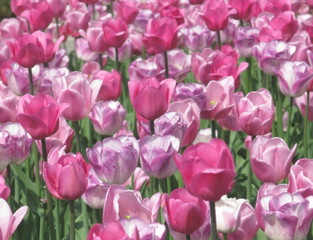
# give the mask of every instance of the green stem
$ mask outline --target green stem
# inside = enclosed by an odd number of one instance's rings
[[[215,206],[215,202],[211,202],[210,200],[210,207],[211,223],[211,239],[213,240],[217,240],[218,238],[217,232],[216,217]]]
[[[19,203],[20,199],[20,194],[19,185],[20,187],[19,183],[18,178],[15,178],[14,185],[15,192],[14,197],[15,202]]]
[[[55,207],[54,211],[55,210],[54,212],[56,225],[56,239],[58,240],[62,239],[60,237],[60,222],[59,211],[60,207],[59,200],[57,199],[55,199]]]
[[[116,69],[117,72],[120,72],[120,65],[119,60],[118,57],[119,59],[118,54],[118,49],[119,48],[115,47],[115,55]]]
[[[278,86],[278,84],[277,77],[275,76],[272,77],[273,81],[273,86],[275,87],[276,93],[276,108],[277,126],[277,135],[278,137],[283,138],[283,122],[282,105],[282,99],[280,89]]]
[[[191,240],[191,238],[190,234],[186,234],[186,240]]]
[[[76,148],[77,152],[81,152],[81,143],[80,134],[80,130],[79,126],[78,121],[73,121],[72,124],[73,122],[73,127],[75,132],[76,140]]]
[[[247,89],[246,91],[247,93],[251,91],[253,91],[254,87],[253,86],[252,71],[251,73],[252,69],[252,58],[250,57],[251,58],[247,58],[246,61],[247,61],[249,65],[247,71],[247,77],[246,81],[247,85]]]
[[[155,178],[151,176],[150,177],[149,188],[150,192],[150,196],[151,196],[155,193],[154,189],[155,191]]]
[[[131,176],[131,189],[134,190],[134,184],[135,186],[134,181],[134,172]]]
[[[287,128],[286,137],[286,142],[288,146],[290,144],[289,140],[290,136],[291,122],[292,115],[293,105],[293,97],[290,97],[290,102],[288,116]]]
[[[167,51],[165,51],[164,54],[165,68],[165,77],[166,79],[169,78],[169,71],[168,62],[168,58]]]
[[[167,190],[168,196],[170,194],[172,190],[171,189],[171,177],[167,177],[166,181],[167,183]]]
[[[227,233],[223,233],[223,240],[227,240]]]
[[[39,236],[39,240],[44,240],[45,224],[45,215],[46,214],[42,213],[44,215],[40,216],[40,221]]]
[[[222,46],[221,41],[220,31],[217,31],[217,35],[218,45],[218,49],[221,50],[221,44]]]
[[[103,65],[102,67],[103,64],[102,55],[103,54],[99,53],[99,59],[100,69],[102,69]]]
[[[92,4],[92,11],[93,9],[92,16],[93,20],[96,20],[96,13],[95,4]]]
[[[308,152],[307,143],[308,139],[307,134],[308,118],[309,106],[310,100],[309,102],[310,98],[310,93],[308,90],[307,92],[306,107],[305,112],[304,125],[303,134],[303,138],[304,154],[304,158],[307,158],[308,156]]]
[[[250,204],[252,200],[252,176],[251,161],[250,156],[248,162],[247,167],[248,167],[247,184],[247,200],[248,200]],[[251,140],[252,142],[255,137],[256,136],[254,136],[252,136],[252,140]],[[248,155],[250,152],[251,151],[248,151]]]
[[[154,133],[154,121],[152,120],[150,120],[150,135],[152,136]]]
[[[30,93],[32,95],[34,95],[33,79],[32,73],[32,69],[30,68],[28,68],[29,77],[29,81]]]
[[[69,202],[70,212],[70,240],[75,240],[75,211],[74,200],[70,200]]]
[[[59,23],[59,21],[57,17],[55,18],[56,22],[57,34],[57,38],[61,37],[60,36]]]
[[[212,138],[216,138],[216,124],[215,120],[212,120],[211,123],[211,134]]]

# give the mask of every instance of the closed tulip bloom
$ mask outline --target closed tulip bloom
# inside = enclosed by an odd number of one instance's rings
[[[30,0],[13,0],[11,1],[10,2],[10,6],[12,11],[15,15],[20,16],[21,13],[26,10],[31,8],[32,4],[31,2],[33,1]]]
[[[130,99],[134,108],[136,113],[149,120],[154,120],[159,117],[166,112],[167,108],[170,103],[173,92],[176,84],[175,80],[170,78],[164,80],[160,82],[155,78],[145,78],[141,82],[133,81],[128,81]]]
[[[96,209],[102,209],[104,204],[104,199],[107,191],[109,187],[109,185],[102,182],[97,176],[93,168],[90,168],[89,171],[87,188],[86,189],[82,196],[83,201],[90,207]]]
[[[243,0],[230,0],[228,3],[230,7],[235,9],[236,10],[236,14],[233,15],[232,18],[240,20],[246,20],[250,19],[253,9],[257,3],[257,0],[247,0],[249,1]]]
[[[118,1],[116,11],[117,9],[117,16],[123,18],[126,23],[129,24],[133,23],[139,11],[138,4],[136,1],[131,1],[121,0],[123,1]]]
[[[279,68],[280,64],[291,59],[296,50],[296,46],[290,45],[282,41],[272,41],[270,42],[261,42],[255,45],[252,50],[253,55],[256,59],[260,68],[267,74],[271,75],[275,75],[275,69]]]
[[[188,192],[185,188],[178,188],[171,192],[170,195],[165,194],[164,199],[164,205],[163,212],[167,215],[168,223],[174,231],[181,233],[187,234],[191,234],[199,228],[204,222],[206,218],[207,207],[205,203],[202,199],[195,197]]]
[[[59,117],[67,106],[63,104],[59,105],[54,98],[48,95],[38,95],[34,96],[27,94],[20,98],[18,106],[18,113],[17,118],[20,123],[27,132],[31,135],[33,139],[42,139],[48,137],[52,135],[57,131],[59,124]]]
[[[128,69],[130,82],[131,81],[140,81],[145,78],[154,77],[159,78],[162,74],[164,77],[164,73],[161,74],[162,68],[161,70],[161,66],[157,63],[157,58],[154,56],[150,57],[145,60],[139,57],[129,65]]]
[[[162,136],[158,135],[154,135],[150,136],[147,136],[139,140],[140,154],[140,160],[142,168],[147,175],[160,179],[169,177],[174,174],[177,169],[176,165],[172,157],[173,153],[179,151],[180,144],[179,139],[171,135]]]
[[[304,93],[307,89],[307,88],[313,77],[313,69],[305,62],[297,62],[299,61],[294,62],[288,61],[281,64],[277,72],[279,86],[282,93],[287,96],[294,97],[298,97],[304,94]]]
[[[233,77],[226,77],[218,81],[213,80],[208,83],[207,88],[207,101],[206,106],[202,109],[201,114],[201,118],[212,120],[216,120],[225,118],[234,106],[235,104],[233,99],[234,87],[234,81]]]
[[[103,70],[97,72],[93,75],[92,80],[97,79],[103,80],[102,81],[102,83],[97,99],[100,99],[104,101],[109,100],[115,100],[120,96],[122,88],[122,84],[121,75],[120,73],[113,69],[110,72]]]
[[[41,30],[45,30],[52,21],[53,19],[53,13],[51,9],[50,10],[50,5],[46,2],[41,1],[37,3],[33,3],[31,8],[29,10],[25,10],[20,16],[26,18],[30,25],[32,31]]]
[[[233,158],[226,144],[221,139],[211,139],[209,143],[200,143],[187,147],[182,156],[175,154],[174,159],[181,174],[186,188],[187,188],[190,193],[207,201],[211,201],[216,202],[224,195],[230,192],[233,186],[236,173]]]
[[[313,176],[312,178],[311,172],[313,168],[313,160],[304,158],[300,159],[291,167],[290,172],[288,178],[288,192],[294,193],[297,192],[301,194],[304,198],[306,198],[312,195],[313,195]]]
[[[146,30],[142,39],[142,41],[148,53],[153,55],[158,53],[162,53],[169,50],[173,49],[177,46],[178,42],[177,33],[177,23],[175,19],[167,17],[163,17],[161,18],[154,18],[149,20],[147,25]]]
[[[302,197],[300,193],[292,193],[287,192],[287,186],[283,187],[277,186],[272,183],[264,183],[259,190],[256,205],[256,214],[261,228],[269,238],[277,240],[295,240],[305,239],[308,233],[313,217],[313,210],[310,205],[311,199],[306,199]],[[278,188],[283,188],[279,191],[275,190]]]
[[[118,240],[116,239],[123,240],[131,240],[131,238],[127,235],[120,222],[116,221],[112,221],[104,225],[99,223],[96,224],[91,227],[88,233],[87,240],[105,240],[103,239],[110,240]]]
[[[63,113],[64,118],[68,120],[75,121],[81,120],[88,115],[98,95],[101,85],[101,80],[95,80],[90,83],[88,80],[86,75],[79,72],[71,72],[68,76],[56,77],[53,83],[53,89],[54,93],[60,104],[65,104],[69,106]]]
[[[241,129],[246,133],[253,136],[258,135],[263,135],[267,133],[271,130],[273,121],[275,116],[275,109],[272,97],[269,91],[263,88],[257,91],[253,91],[248,93],[246,97],[242,97],[236,104],[236,109],[238,117],[238,122]]]
[[[98,134],[110,136],[117,132],[123,126],[123,122],[125,118],[126,114],[126,111],[121,104],[117,101],[101,101],[103,100],[99,101],[92,107],[91,111],[88,116],[91,120],[93,124],[95,130]]]
[[[21,21],[16,18],[4,18],[0,23],[0,34],[1,38],[6,39],[15,39],[21,34],[22,30],[22,25]]]
[[[15,122],[17,121],[16,117],[17,111],[18,97],[7,87],[6,87],[0,90],[0,123],[11,122]]]
[[[219,31],[223,30],[227,27],[228,23],[229,16],[233,15],[237,12],[236,11],[235,9],[231,9],[229,10],[225,1],[223,0],[207,0],[204,4],[204,9],[202,14],[201,15],[202,18],[206,24],[208,28],[209,29],[213,31]]]
[[[103,217],[102,222],[105,223],[122,219],[129,219],[135,217],[139,218],[148,224],[157,222],[158,213],[160,206],[162,193],[157,193],[148,198],[143,199],[139,191],[129,190],[121,186],[115,185],[111,185],[109,188],[105,197],[105,201],[103,211]]]
[[[250,151],[251,166],[254,173],[262,182],[268,182],[277,183],[283,181],[287,176],[289,172],[291,165],[292,159],[295,153],[297,145],[296,145],[290,150],[288,146],[283,139],[277,137],[273,138],[264,136],[257,136],[251,144]]]
[[[67,1],[65,0],[47,0],[47,2],[50,6],[50,10],[52,11],[54,17],[59,18],[63,17],[63,15],[67,6]]]
[[[28,208],[28,206],[23,206],[21,207],[13,214],[8,204],[4,199],[0,198],[0,220],[1,224],[0,229],[0,233],[1,239],[5,240],[9,240],[18,226],[26,215]]]
[[[3,176],[1,174],[0,177],[0,198],[5,199],[3,200],[7,200],[8,196],[9,198],[10,192],[10,186],[9,188],[6,184],[5,186],[5,180]]]
[[[102,26],[104,22],[102,20],[99,20],[95,21],[91,21],[89,24],[89,26],[86,32],[84,30],[80,30],[79,33],[88,41],[90,48],[94,51],[98,53],[103,53],[109,49],[109,47],[104,38],[103,30]]]
[[[71,200],[75,200],[81,197],[86,190],[88,181],[88,166],[83,157],[80,153],[74,154],[70,153],[65,155],[58,156],[57,160],[55,158],[56,154],[52,151],[58,151],[58,148],[54,148],[48,155],[48,162],[43,162],[43,176],[46,184],[49,191],[54,197],[58,199]]]
[[[128,37],[128,28],[126,22],[121,18],[117,17],[116,19],[109,19],[103,23],[103,34],[105,41],[110,47],[114,47],[118,48],[121,47]]]
[[[259,33],[259,29],[250,27],[248,26],[244,26],[246,27],[239,27],[237,30],[236,35],[234,40],[235,46],[239,53],[241,57],[247,58],[252,56],[252,49],[255,44],[257,44],[258,40]]]
[[[95,171],[98,176],[103,182],[113,184],[122,184],[131,176],[135,169],[137,165],[139,154],[139,146],[137,140],[133,137],[122,136],[115,138],[107,138],[102,141],[95,144],[93,148],[88,148],[86,152],[87,156]]]
[[[244,202],[241,207],[240,218],[240,223],[239,228],[235,231],[228,234],[228,239],[231,240],[241,239],[242,240],[250,240],[254,238],[259,228],[259,224],[256,216],[254,208],[247,202]]]
[[[225,194],[218,202],[216,202],[215,206],[217,218],[217,231],[222,233],[229,234],[227,233],[233,232],[239,228],[241,217],[241,213],[243,206],[243,204],[248,201],[244,199],[227,198]]]
[[[0,125],[0,156],[1,154],[0,163],[0,171],[4,170],[9,164],[17,164],[21,163],[29,156],[32,144],[33,144],[33,140],[30,136],[19,123],[14,123],[8,122]]]

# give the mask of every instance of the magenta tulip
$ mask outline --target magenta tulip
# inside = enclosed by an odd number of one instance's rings
[[[200,143],[187,147],[182,156],[175,154],[174,159],[181,174],[185,185],[189,192],[196,196],[208,201],[216,202],[224,195],[230,192],[234,183],[234,178],[236,174],[235,169],[234,161],[230,151],[225,143],[219,139],[211,139],[209,143]]]
[[[104,225],[98,223],[92,226],[88,233],[87,240],[100,240],[104,239],[109,240],[131,240],[131,239],[125,232],[120,222],[116,221],[112,221]]]
[[[128,37],[128,28],[126,23],[123,19],[118,17],[119,18],[113,19],[109,19],[103,23],[103,35],[106,43],[111,47],[115,47],[117,48],[121,47]]]
[[[123,1],[118,1],[117,6],[117,16],[121,17],[127,24],[129,24],[133,23],[139,11],[138,5],[137,1],[133,1],[121,0]]]
[[[182,188],[178,188],[171,192],[169,196],[166,193],[164,197],[164,203],[165,201],[163,212],[167,215],[168,223],[176,232],[187,234],[191,234],[199,228],[204,222],[206,218],[207,207],[205,203],[202,199],[192,196],[186,189]]]

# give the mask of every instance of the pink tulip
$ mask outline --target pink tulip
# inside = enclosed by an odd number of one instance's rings
[[[17,113],[17,105],[19,98],[7,87],[6,87],[0,90],[0,123],[11,122],[15,122],[17,121],[16,117]]]
[[[118,58],[119,62],[123,62],[131,58],[132,50],[132,40],[128,37],[121,47],[119,48],[118,49]],[[108,49],[108,57],[113,61],[115,61],[116,57],[116,49],[112,47]]]
[[[46,0],[49,5],[50,5],[50,9],[52,12],[54,17],[59,18],[63,17],[63,15],[66,9],[67,5],[67,1],[65,0]]]
[[[59,68],[44,68],[41,70],[43,71],[38,73],[40,74],[39,77],[40,77],[38,82],[40,83],[39,89],[37,91],[38,94],[44,94],[54,96],[52,84],[54,82],[54,78],[56,77],[60,77],[65,76],[69,74],[69,69],[66,67],[63,67]],[[35,70],[37,69],[36,67],[41,65],[36,65],[32,70],[33,74],[33,78],[36,77],[38,69],[36,72]],[[28,90],[28,85],[27,88]]]
[[[86,150],[87,156],[95,171],[97,175],[103,182],[113,184],[121,184],[125,182],[132,174],[134,172],[138,162],[139,152],[139,146],[137,140],[133,137],[121,136],[116,138],[106,138],[102,141],[95,144],[93,148],[89,148]]]
[[[198,130],[200,126],[200,110],[196,103],[191,99],[185,99],[187,100],[175,102],[170,105],[166,113],[159,118],[154,121],[155,129],[155,133],[164,136],[168,135],[172,135],[176,137],[180,140],[180,146],[186,146],[192,143],[196,136]]]
[[[179,152],[180,143],[179,139],[171,135],[159,136],[161,135],[153,135],[151,136],[146,136],[139,140],[140,154],[140,160],[141,166],[145,173],[150,176],[161,179],[169,177],[173,175],[177,169],[177,168],[172,156],[174,152]]]
[[[22,25],[21,21],[16,18],[4,18],[0,23],[0,34],[1,38],[8,39],[16,39],[22,32]]]
[[[5,186],[5,180],[3,176],[1,174],[0,177],[0,198],[5,199],[3,200],[7,200],[8,196],[9,198],[10,192],[10,186],[9,188],[6,184]]]
[[[208,201],[217,201],[224,195],[230,192],[233,186],[234,182],[233,178],[236,176],[234,161],[230,152],[226,144],[221,139],[211,139],[209,143],[200,143],[187,147],[182,156],[178,154],[174,154],[174,159],[181,174],[185,185],[189,192],[196,196]]]
[[[292,194],[287,191],[287,185],[276,185],[272,183],[264,183],[259,190],[256,205],[256,214],[261,228],[269,238],[278,240],[281,239],[287,240],[298,239],[305,239],[308,233],[313,217],[313,210],[310,205],[311,199],[305,199],[297,192]]]
[[[201,118],[212,120],[216,120],[225,118],[234,106],[233,94],[234,90],[234,81],[233,77],[226,77],[218,81],[213,80],[208,83],[207,88],[207,101],[206,106],[202,109],[201,114]]]
[[[241,218],[241,213],[243,206],[243,204],[248,201],[244,199],[227,198],[225,194],[224,196],[222,196],[220,200],[216,202],[215,207],[216,212],[216,216],[219,216],[216,218],[217,224],[217,231],[223,233],[228,234],[228,233],[236,231],[239,227]]]
[[[110,222],[104,225],[98,223],[92,226],[88,233],[87,240],[97,240],[101,239],[112,240],[118,240],[116,239],[123,240],[129,240],[133,239],[129,237],[125,232],[120,222],[116,221],[112,222]]]
[[[305,198],[309,197],[309,196],[313,195],[313,178],[310,173],[311,173],[312,167],[313,169],[312,159],[308,159],[302,158],[304,159],[300,159],[291,167],[290,172],[288,178],[288,192],[293,193],[299,193]]]
[[[18,106],[18,113],[17,118],[20,123],[27,132],[35,139],[42,139],[48,137],[52,135],[57,131],[59,123],[59,117],[64,110],[68,106],[61,104],[60,106],[50,95],[38,95],[34,96],[27,94],[20,98]]]
[[[157,221],[158,213],[161,202],[161,193],[157,193],[153,195],[149,198],[142,199],[140,192],[131,190],[128,190],[123,187],[116,185],[111,185],[109,188],[105,197],[105,201],[103,211],[103,223],[114,221],[125,218],[128,219],[135,217],[139,218],[148,224],[150,223],[154,223]]]
[[[10,3],[12,12],[18,16],[20,16],[21,13],[26,10],[31,8],[32,6],[32,0],[14,0],[10,1]]]
[[[160,65],[157,62],[157,58],[153,56],[144,60],[139,57],[140,58],[138,58],[130,64],[128,69],[129,73],[129,77],[130,81],[140,81],[145,78],[155,77],[159,79],[160,77],[161,79],[161,75],[164,76],[164,72],[161,73],[162,70]]]
[[[48,162],[43,162],[43,176],[49,191],[54,197],[58,199],[73,200],[80,198],[82,194],[86,191],[88,180],[88,169],[89,167],[80,153],[74,154],[70,153],[65,155],[60,154],[56,154],[55,151],[59,151],[59,148],[55,148],[50,151],[48,158]]]
[[[236,10],[234,9],[229,10],[224,0],[206,0],[205,4],[204,2],[204,7],[203,14],[201,14],[202,19],[204,20],[208,28],[209,29],[213,31],[219,31],[223,30],[227,27],[228,21],[229,16],[236,14]]]
[[[83,194],[82,197],[83,201],[90,207],[96,209],[102,209],[104,204],[104,199],[106,194],[109,187],[109,185],[102,182],[97,176],[93,168],[90,168],[89,171],[88,178],[88,182],[86,190]]]
[[[261,42],[255,45],[252,50],[253,55],[256,59],[260,68],[267,74],[270,75],[275,75],[275,69],[279,68],[280,64],[285,61],[290,59],[295,52],[296,51],[296,47],[292,45],[288,45],[288,44],[282,41],[273,41],[269,42]]]
[[[262,11],[267,12],[273,13],[280,12],[290,11],[291,9],[291,1],[287,0],[261,0],[260,3],[259,2]]]
[[[161,17],[169,17],[175,19],[177,23],[177,25],[180,25],[184,23],[184,16],[180,8],[176,7],[172,5],[164,7],[160,11]]]
[[[136,1],[131,1],[121,0],[123,1],[118,1],[117,6],[117,16],[121,17],[127,24],[129,24],[133,23],[139,11],[138,4]]]
[[[145,185],[143,186],[148,186],[149,184],[149,176],[145,174],[141,167],[137,167],[136,168],[133,174],[134,183],[133,190],[139,191],[143,185],[144,183]],[[128,187],[126,186],[131,187],[132,176],[121,186]]]
[[[65,104],[69,106],[63,113],[64,118],[73,121],[77,121],[82,119],[88,115],[98,95],[101,85],[101,80],[95,80],[90,83],[87,78],[87,76],[79,72],[71,72],[68,76],[56,77],[53,83],[53,90],[55,95],[58,100],[59,104]],[[77,106],[81,106],[78,109]]]
[[[240,85],[240,73],[248,67],[248,63],[244,62],[240,63],[237,69],[237,63],[240,56],[229,46],[222,46],[221,51],[217,50],[213,51],[212,49],[205,49],[200,53],[196,52],[192,54],[192,60],[191,58],[192,66],[192,70],[197,81],[199,81],[207,85],[211,80],[219,80],[227,76],[233,76],[234,80],[235,88],[236,90]]]
[[[249,1],[243,0],[230,0],[228,3],[230,7],[235,9],[237,13],[232,16],[235,19],[242,20],[246,20],[250,19],[253,12],[253,8],[255,8],[258,3],[258,1],[256,0],[247,0]]]
[[[252,47],[257,43],[259,34],[259,29],[247,26],[245,27],[239,27],[237,30],[236,36],[235,39],[235,46],[239,53],[241,57],[247,58],[252,56]]]
[[[295,98],[295,103],[301,112],[304,117],[305,115],[306,108],[307,102],[307,95],[308,93],[306,92],[300,97]],[[309,102],[308,120],[313,121],[313,95],[310,91]]]
[[[162,53],[166,51],[174,49],[178,45],[177,30],[177,24],[176,20],[168,17],[164,17],[157,19],[158,18],[150,19],[148,22],[142,41],[148,53],[153,55],[158,53]]]
[[[59,117],[59,127],[57,131],[52,135],[46,138],[45,137],[46,143],[46,150],[48,154],[52,148],[59,146],[66,146],[65,152],[69,152],[71,150],[72,146],[72,142],[74,135],[74,131],[69,125],[63,117]],[[42,156],[42,145],[40,140],[36,140],[36,143],[39,151]]]
[[[117,101],[101,101],[103,100],[99,101],[92,107],[91,111],[88,115],[92,122],[95,130],[98,134],[110,136],[117,132],[123,126],[123,122],[125,118],[126,114],[126,111],[121,104]]]
[[[13,214],[8,204],[4,199],[0,198],[0,223],[1,221],[0,233],[1,239],[5,240],[9,240],[14,232],[25,216],[27,212],[28,208],[28,206],[23,206],[21,207]]]
[[[251,205],[247,202],[244,202],[241,207],[240,222],[239,228],[235,231],[231,233],[228,234],[228,239],[231,240],[241,239],[242,240],[250,240],[254,238],[257,233],[259,226],[256,216],[255,211]]]
[[[167,215],[168,223],[176,232],[187,234],[191,234],[199,228],[204,222],[206,218],[207,207],[205,203],[202,199],[192,196],[186,189],[182,188],[178,188],[171,192],[169,196],[165,193],[164,201],[164,205],[163,212]]]
[[[259,179],[263,182],[270,182],[277,183],[283,181],[287,176],[289,172],[291,165],[292,159],[294,155],[296,150],[297,144],[290,150],[288,146],[283,139],[279,138],[274,138],[263,136],[257,136],[251,144],[250,151],[251,166],[253,171],[257,177]]]
[[[53,13],[51,9],[49,4],[46,2],[41,1],[37,3],[33,3],[31,8],[22,12],[21,17],[22,17],[26,18],[30,25],[32,32],[36,31],[37,30],[42,30],[46,29],[53,19]]]
[[[130,99],[135,110],[138,114],[145,118],[149,120],[153,120],[159,117],[165,113],[171,100],[172,95],[176,84],[175,80],[169,78],[164,80],[160,83],[156,78],[145,78],[141,82],[133,81],[128,81]]]
[[[236,109],[238,117],[238,122],[241,129],[249,135],[263,135],[267,133],[271,130],[275,115],[275,110],[273,100],[271,95],[269,91],[263,88],[257,91],[253,91],[248,93],[246,97],[242,97],[241,99],[236,102]]]
[[[279,68],[277,72],[279,86],[282,93],[287,96],[294,97],[298,97],[304,94],[305,90],[306,91],[309,84],[313,78],[313,70],[306,62],[302,62],[294,61],[296,62],[287,61],[283,63],[282,63]]]
[[[7,167],[7,165],[12,164],[18,164],[23,162],[29,156],[33,142],[33,140],[30,136],[19,123],[14,123],[8,122],[0,125],[0,150],[1,154],[0,165],[0,171]]]
[[[126,40],[128,36],[128,28],[126,23],[123,19],[118,17],[119,18],[113,19],[109,19],[103,23],[103,34],[105,41],[108,45],[108,46],[117,48],[121,47]]]
[[[48,63],[50,69],[51,68],[67,68],[67,67],[69,63],[69,56],[67,54],[65,49],[63,48],[62,48],[55,52],[55,55],[53,59]]]

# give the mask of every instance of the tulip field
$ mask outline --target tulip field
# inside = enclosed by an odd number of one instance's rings
[[[1,1],[0,8],[0,240],[216,240],[290,240],[313,239],[313,0],[17,0]]]

